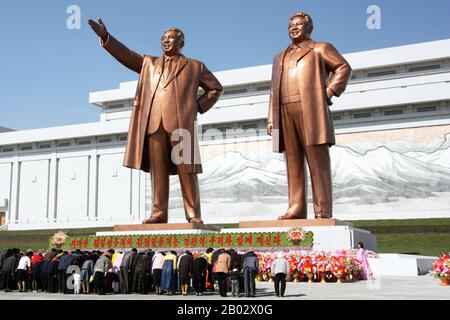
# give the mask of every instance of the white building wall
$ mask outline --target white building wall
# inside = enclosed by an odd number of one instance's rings
[[[63,158],[58,160],[57,193],[56,202],[57,206],[56,215],[56,219],[69,220],[73,217],[87,217],[88,213],[89,169],[89,158],[86,156],[83,157]]]
[[[133,183],[131,170],[122,166],[123,156],[122,152],[115,154],[105,154],[98,157],[98,206],[97,215],[99,219],[111,220],[124,217],[128,217],[132,218],[133,214],[131,201],[132,183]]]
[[[43,160],[27,160],[21,161],[19,176],[20,176],[18,209],[21,216],[33,221],[44,221],[48,216],[48,209],[49,201],[48,197],[49,183],[49,160],[45,159]]]
[[[4,210],[5,212],[8,208],[11,197],[12,177],[12,164],[10,163],[0,163],[0,210]],[[6,218],[8,218],[7,215]]]
[[[98,146],[92,138],[93,144],[89,146],[75,146],[64,148],[57,148],[57,144],[53,142],[51,148],[45,152],[36,149],[18,152],[17,147],[9,157],[0,157],[0,195],[10,229],[32,229],[74,227],[110,226],[119,223],[136,223],[145,217],[145,173],[123,167],[124,142],[113,141],[106,145]]]

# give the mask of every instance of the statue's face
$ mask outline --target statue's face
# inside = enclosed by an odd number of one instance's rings
[[[168,56],[176,55],[180,53],[182,48],[182,43],[181,39],[178,38],[177,33],[176,31],[168,31],[163,34],[163,35],[161,39],[161,44],[164,54]]]
[[[288,29],[289,31],[289,36],[294,43],[300,42],[304,40],[309,39],[310,34],[309,33],[309,24],[307,20],[303,17],[295,17],[290,21]]]

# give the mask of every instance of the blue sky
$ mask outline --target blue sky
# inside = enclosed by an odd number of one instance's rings
[[[88,18],[101,16],[111,33],[136,52],[161,55],[159,40],[165,27],[176,26],[182,28],[186,36],[186,44],[183,52],[186,56],[201,60],[213,71],[217,71],[272,63],[274,55],[288,45],[287,26],[290,15],[297,11],[306,11],[313,17],[314,23],[313,39],[331,42],[343,53],[450,38],[450,0],[415,1],[397,0],[288,1],[240,0],[215,1],[211,0],[174,0],[170,1],[134,0],[123,1],[51,0],[1,1],[0,11],[0,125],[19,130],[99,121],[99,109],[88,102],[88,92],[117,88],[120,82],[136,80],[138,75],[124,68],[109,56],[98,44],[97,38],[86,23]],[[72,4],[81,7],[81,29],[70,30],[66,27],[67,7]],[[365,12],[369,5],[378,5],[381,10],[381,30],[369,30],[365,24],[369,15]]]

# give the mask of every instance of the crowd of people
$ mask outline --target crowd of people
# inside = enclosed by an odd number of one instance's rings
[[[183,295],[194,294],[199,296],[208,291],[213,292],[217,289],[222,297],[226,297],[229,291],[233,297],[255,297],[256,291],[255,279],[259,269],[258,256],[252,250],[244,254],[231,250],[208,248],[205,253],[185,251],[180,253],[172,250],[154,252],[150,249],[141,251],[134,248],[126,251],[118,251],[111,249],[103,252],[98,250],[88,251],[75,250],[70,252],[59,249],[43,250],[23,252],[15,248],[0,254],[0,290],[24,292],[28,291],[37,292],[74,294],[128,294],[135,293],[146,294],[150,293],[171,295],[179,293]],[[273,263],[276,296],[284,296],[289,265],[281,253]]]

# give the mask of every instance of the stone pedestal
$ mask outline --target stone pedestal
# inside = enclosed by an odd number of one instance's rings
[[[297,226],[301,227],[306,231],[310,231],[314,233],[313,251],[333,251],[337,250],[357,248],[358,242],[363,242],[366,249],[376,251],[376,236],[372,235],[369,231],[355,228],[351,223],[335,219],[292,219],[290,220],[244,221],[239,222],[239,229],[222,229],[222,232],[266,232],[275,231],[273,232],[287,231],[292,227]]]
[[[334,219],[293,219],[291,220],[243,221],[239,222],[239,228],[229,229],[219,229],[204,224],[184,223],[148,224],[116,225],[113,232],[97,232],[97,236],[127,235],[153,234],[192,234],[215,233],[219,234],[236,233],[280,232],[287,232],[291,227],[298,226],[302,227],[306,231],[311,231],[313,234],[313,251],[332,251],[356,248],[359,241],[363,242],[366,249],[376,251],[376,237],[368,231],[356,228],[350,223]]]

